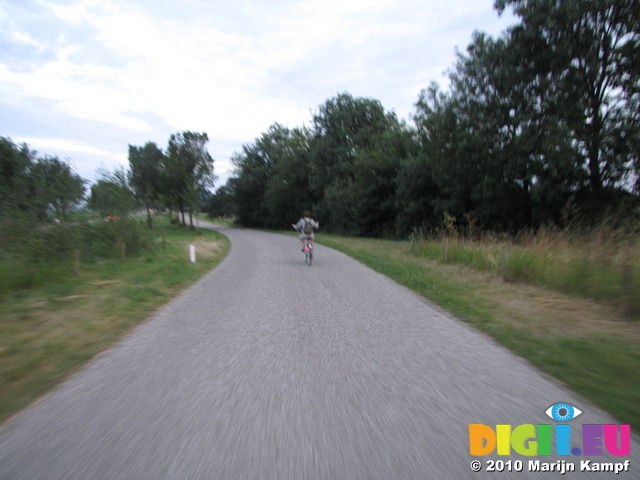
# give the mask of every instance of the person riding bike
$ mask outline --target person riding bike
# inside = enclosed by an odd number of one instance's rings
[[[308,211],[304,211],[302,218],[295,224],[292,224],[292,227],[299,232],[299,239],[301,246],[303,252],[304,250],[304,240],[307,238],[313,241],[314,239],[314,230],[319,229],[319,223],[311,218],[311,213]]]

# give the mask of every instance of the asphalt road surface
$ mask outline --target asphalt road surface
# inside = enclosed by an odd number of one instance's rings
[[[561,478],[640,478],[637,437],[631,439],[631,457],[496,456],[472,457],[469,451],[469,424],[556,424],[543,412],[559,401],[571,403],[585,412],[573,422],[572,447],[581,446],[581,424],[617,423],[611,417],[576,396],[491,340],[408,290],[342,254],[317,244],[313,267],[305,266],[296,238],[261,232],[220,228],[233,241],[230,255],[216,268],[50,394],[0,427],[0,479],[403,479],[560,478],[559,471],[549,474],[531,471],[530,461],[575,465],[577,472],[568,472]],[[630,459],[630,472],[612,473],[580,472],[582,460],[619,464]],[[470,467],[478,459],[483,470],[475,474]],[[498,467],[504,472],[486,472],[495,459]]]

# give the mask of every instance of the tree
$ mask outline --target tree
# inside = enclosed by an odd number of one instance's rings
[[[396,194],[395,203],[396,214],[395,223],[395,229],[396,235],[401,237],[421,231],[428,231],[437,226],[439,219],[436,215],[434,207],[434,199],[441,195],[433,175],[431,163],[424,152],[419,152],[403,160],[400,165],[396,176],[394,180],[396,184],[395,190]]]
[[[309,132],[304,129],[296,129],[290,130],[280,126],[269,131],[274,136],[270,154],[272,165],[264,194],[264,206],[268,216],[267,223],[270,228],[285,228],[305,210],[311,210],[314,202],[309,186],[309,165],[308,156]]]
[[[21,216],[35,220],[46,220],[48,211],[53,209],[58,217],[66,220],[68,210],[82,200],[85,190],[84,186],[85,182],[82,178],[72,172],[70,166],[56,157],[46,156],[36,160],[36,152],[31,151],[27,145],[17,146],[10,140],[6,138],[0,138],[0,217],[7,217]]]
[[[169,141],[167,159],[164,171],[164,183],[163,187],[175,204],[182,216],[182,224],[186,225],[184,213],[185,208],[189,206],[190,224],[193,229],[193,210],[197,202],[199,189],[213,187],[215,178],[213,165],[214,161],[206,149],[206,145],[209,140],[207,133],[197,133],[187,131],[177,134],[172,134]]]
[[[380,102],[376,100],[365,98],[355,98],[347,93],[342,93],[328,100],[319,107],[319,111],[313,117],[314,134],[313,153],[313,181],[312,186],[316,192],[316,198],[322,198],[324,189],[331,185],[334,180],[353,176],[353,161],[358,150],[366,149],[374,140],[377,135],[383,133],[386,129],[389,121]]]
[[[159,147],[153,142],[149,142],[143,147],[138,147],[129,145],[129,162],[130,166],[129,183],[133,189],[136,199],[144,206],[147,213],[147,219],[150,230],[153,225],[151,210],[159,205],[163,194],[163,181],[164,169],[167,159],[165,155]]]
[[[303,129],[291,130],[275,123],[252,144],[243,145],[242,151],[235,154],[232,160],[235,166],[234,178],[232,183],[239,223],[247,226],[277,228],[282,228],[291,223],[291,215],[298,215],[302,208],[309,208],[312,202],[308,186],[309,175],[307,159],[308,143],[308,132]]]
[[[640,70],[637,63],[640,38],[640,4],[635,0],[595,0],[587,2],[576,0],[557,1],[551,0],[497,0],[496,7],[500,13],[510,6],[523,23],[518,27],[518,35],[532,46],[530,53],[531,72],[540,84],[545,78],[547,90],[555,102],[548,106],[560,114],[568,127],[567,132],[574,147],[578,166],[585,171],[586,183],[581,193],[589,206],[602,209],[615,188],[621,188],[637,157],[638,134],[638,118],[637,99]]]
[[[88,203],[90,208],[98,213],[103,217],[126,217],[132,210],[134,203],[134,198],[132,193],[127,184],[126,173],[122,170],[117,170],[111,173],[107,172],[102,172],[102,178],[95,183],[91,188],[91,192]]]
[[[432,83],[428,89],[422,91],[418,100],[414,117],[420,146],[420,156],[404,165],[402,173],[403,177],[397,177],[404,187],[415,192],[417,196],[409,199],[410,205],[407,210],[416,228],[434,226],[430,219],[441,219],[445,212],[458,218],[473,209],[473,191],[480,182],[480,175],[477,167],[479,163],[477,157],[481,151],[474,142],[473,129],[464,118],[457,100],[452,95],[441,92],[437,84]],[[413,171],[417,176],[414,180],[415,184],[433,188],[415,191],[416,186],[405,176]],[[424,216],[421,220],[416,209],[419,205],[429,206],[424,212]]]
[[[38,160],[33,167],[31,173],[34,185],[35,201],[38,206],[38,211],[40,218],[46,218],[47,211],[51,208],[55,211],[57,217],[67,220],[67,210],[80,203],[85,193],[85,180],[71,171],[71,167],[57,158],[47,156]]]
[[[389,236],[395,234],[397,217],[397,196],[396,192],[398,185],[396,180],[400,168],[404,161],[417,153],[417,145],[414,141],[412,132],[390,115],[386,130],[375,138],[367,148],[358,152],[354,160],[353,196],[353,218],[352,228],[355,234],[368,237]]]
[[[33,200],[31,170],[36,155],[24,144],[19,147],[8,138],[0,137],[0,217],[11,217],[33,213]]]
[[[271,167],[270,160],[260,149],[259,145],[243,145],[241,152],[236,152],[232,157],[232,161],[235,167],[234,176],[230,179],[237,208],[238,221],[240,225],[252,227],[263,227],[267,212],[264,203],[264,197]]]
[[[302,210],[311,210],[328,228],[360,235],[391,235],[395,228],[395,177],[402,159],[415,149],[411,131],[398,121],[395,114],[386,113],[378,101],[342,94],[322,104],[314,119],[314,127],[309,130],[303,128],[289,129],[275,123],[251,145],[246,145],[232,158],[236,168],[230,183],[236,200],[238,220],[241,225],[284,229]]]
[[[486,227],[517,230],[548,220],[539,212],[560,211],[570,196],[571,186],[577,184],[580,177],[580,170],[570,168],[574,163],[574,155],[567,139],[566,122],[545,107],[553,97],[537,82],[531,82],[528,51],[529,45],[520,39],[515,30],[497,40],[477,31],[466,55],[459,53],[455,72],[451,75],[452,91],[460,128],[464,133],[466,141],[460,143],[462,157],[473,161],[468,168],[478,173],[469,188],[470,210],[456,214],[468,213]],[[546,203],[553,205],[551,209],[543,207]],[[538,195],[542,190],[548,195]]]
[[[314,209],[327,228],[355,234],[368,234],[374,231],[389,230],[394,221],[394,200],[393,181],[401,158],[405,155],[407,136],[394,113],[386,113],[379,101],[366,98],[355,98],[346,92],[326,101],[313,117],[314,135],[310,145],[310,179],[311,197],[318,199]],[[380,206],[376,213],[369,215],[376,205]]]
[[[214,194],[210,196],[205,209],[209,218],[219,218],[221,217],[226,218],[236,216],[233,188],[233,182],[228,182],[227,184],[220,187],[217,190]]]

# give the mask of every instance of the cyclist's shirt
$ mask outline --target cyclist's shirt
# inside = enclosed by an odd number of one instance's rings
[[[299,239],[309,238],[313,240],[314,236],[313,230],[310,234],[305,234],[305,227],[308,222],[314,230],[318,228],[317,222],[311,218],[303,217],[295,224],[295,228],[299,233]]]

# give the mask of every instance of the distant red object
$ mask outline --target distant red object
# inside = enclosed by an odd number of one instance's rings
[[[117,220],[118,218],[117,216],[113,215],[114,216],[109,215],[108,217],[107,215],[107,220],[114,221],[112,220]]]

